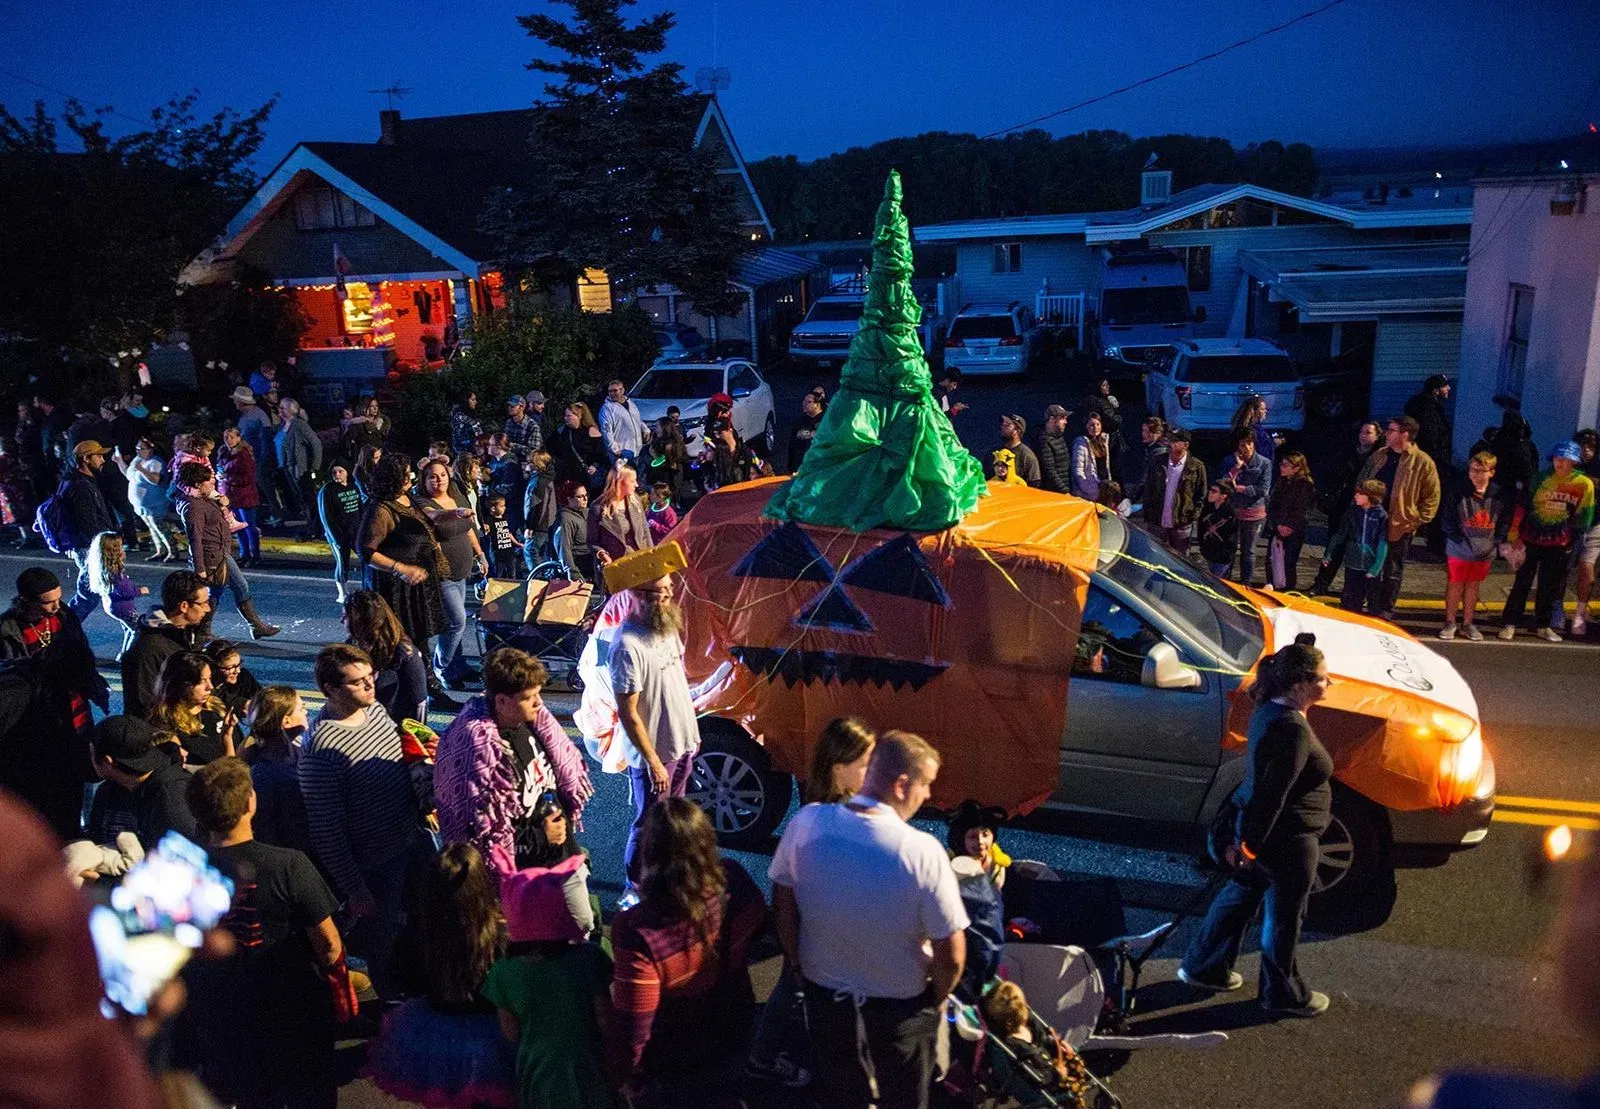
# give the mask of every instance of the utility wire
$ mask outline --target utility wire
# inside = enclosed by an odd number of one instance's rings
[[[1331,1],[1286,21],[1199,57],[1116,89],[1103,93],[1041,116],[985,134],[982,138],[996,137],[1070,113],[1155,82],[1177,73],[1195,67],[1317,16],[1346,2],[1346,0],[1329,0]]]
[[[79,96],[74,94],[0,67],[0,75],[28,84],[65,98],[88,104],[93,102],[88,98]],[[95,109],[145,127],[152,127],[152,120],[138,118],[112,108]]]

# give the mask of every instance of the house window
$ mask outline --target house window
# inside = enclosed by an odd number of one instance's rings
[[[375,226],[376,221],[374,215],[351,198],[330,188],[307,188],[299,191],[294,197],[297,228],[302,231],[338,228]]]
[[[1510,286],[1506,336],[1498,374],[1496,398],[1507,402],[1513,407],[1519,405],[1522,396],[1534,297],[1534,288],[1514,284]]]
[[[1195,245],[1173,248],[1183,262],[1187,276],[1187,288],[1193,292],[1207,292],[1211,290],[1212,245]]]
[[[374,299],[372,287],[362,281],[349,281],[346,285],[346,295],[342,302],[342,319],[344,333],[350,335],[362,335],[371,333],[374,329],[373,304]]]
[[[609,313],[612,308],[611,288],[608,275],[603,269],[587,268],[578,279],[577,288],[579,306],[582,311],[589,313]]]
[[[997,274],[1020,273],[1022,268],[1021,249],[1020,243],[1003,243],[994,245],[992,272]]]

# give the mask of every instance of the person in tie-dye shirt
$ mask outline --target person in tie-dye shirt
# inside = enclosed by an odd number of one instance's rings
[[[1529,493],[1526,503],[1518,509],[1508,541],[1525,551],[1525,559],[1519,567],[1503,611],[1500,639],[1513,639],[1525,607],[1530,586],[1537,580],[1534,618],[1538,636],[1550,642],[1559,642],[1563,636],[1549,625],[1554,606],[1564,594],[1564,581],[1569,557],[1577,539],[1590,527],[1594,514],[1595,491],[1593,482],[1577,468],[1582,456],[1578,443],[1569,440],[1557,446],[1551,455],[1551,468],[1540,474]]]

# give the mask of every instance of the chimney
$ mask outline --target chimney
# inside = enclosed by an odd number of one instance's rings
[[[393,146],[400,143],[401,115],[400,110],[392,109],[381,109],[379,113],[380,121],[380,135],[379,144]]]
[[[1170,200],[1172,188],[1172,171],[1145,170],[1141,175],[1141,189],[1140,206],[1145,207],[1165,204]]]

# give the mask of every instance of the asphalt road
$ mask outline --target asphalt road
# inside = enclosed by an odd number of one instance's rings
[[[1489,642],[1440,645],[1476,690],[1503,797],[1516,799],[1501,810],[1486,842],[1438,867],[1399,871],[1393,904],[1373,904],[1364,919],[1312,920],[1301,952],[1302,966],[1314,986],[1332,994],[1333,1010],[1319,1021],[1263,1024],[1255,1007],[1253,939],[1240,968],[1249,984],[1241,996],[1199,1000],[1172,980],[1175,961],[1195,928],[1191,920],[1146,968],[1136,1032],[1228,1029],[1228,1043],[1199,1055],[1160,1047],[1094,1061],[1129,1106],[1387,1106],[1399,1103],[1411,1082],[1439,1068],[1468,1065],[1523,1068],[1575,1075],[1586,1065],[1582,1045],[1565,1035],[1556,1004],[1548,944],[1561,875],[1538,882],[1534,861],[1547,826],[1563,822],[1591,836],[1600,823],[1600,773],[1592,754],[1600,735],[1591,710],[1598,653],[1592,646]],[[1207,882],[1183,844],[1145,837],[1137,847],[1111,842],[1100,828],[1076,823],[1068,834],[1008,829],[1001,841],[1014,857],[1039,859],[1065,872],[1114,878],[1127,903],[1129,928],[1148,928],[1169,918]],[[227,598],[221,604],[214,630],[239,638],[246,663],[264,684],[287,682],[311,694],[310,659],[321,645],[344,638],[326,573],[288,560],[250,573],[259,610],[286,630],[273,640],[253,644]],[[628,817],[624,781],[596,772],[597,796],[585,814],[582,839],[593,855],[596,890],[609,907],[619,890],[622,842]],[[993,426],[986,416],[1030,399],[1041,411],[1047,397],[1082,393],[1035,382],[1022,389],[971,390],[973,428]],[[91,639],[111,678],[121,630],[101,613],[86,623]],[[340,1097],[345,1107],[387,1104],[364,1083],[353,1080]],[[133,576],[157,594],[165,567],[133,563]],[[42,558],[0,553],[0,580]],[[757,852],[736,855],[764,886],[767,858]],[[565,720],[575,697],[552,689],[546,700]],[[766,1090],[750,1104],[804,1104]],[[771,959],[755,972],[763,994],[777,969]],[[810,382],[796,377],[783,391],[801,393]],[[44,556],[66,578],[67,563]]]

